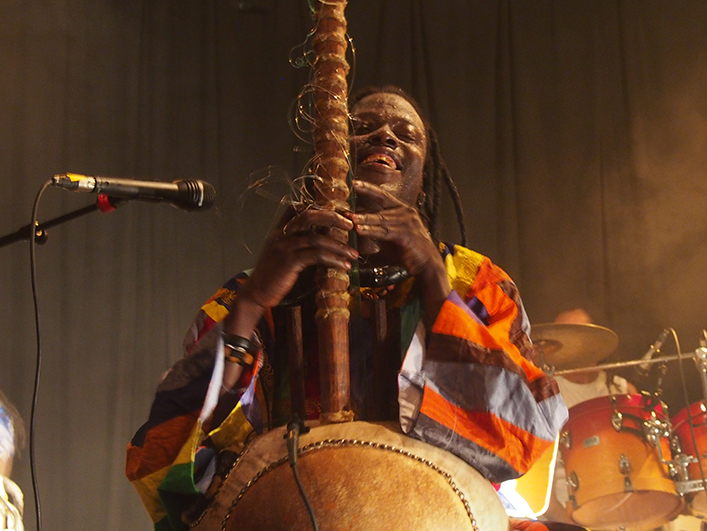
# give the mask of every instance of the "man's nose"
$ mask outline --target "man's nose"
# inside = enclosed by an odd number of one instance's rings
[[[398,143],[398,139],[388,125],[386,124],[371,133],[369,137],[371,143],[375,144],[384,145],[388,147],[397,147]]]

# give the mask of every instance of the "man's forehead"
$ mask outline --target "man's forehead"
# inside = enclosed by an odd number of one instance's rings
[[[358,101],[352,108],[352,114],[356,116],[377,115],[398,115],[407,117],[410,120],[421,124],[423,122],[414,107],[409,101],[400,95],[388,93],[377,93],[365,97]]]

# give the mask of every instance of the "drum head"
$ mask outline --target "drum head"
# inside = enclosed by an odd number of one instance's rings
[[[298,470],[303,489],[321,531],[337,531],[343,529],[402,531],[413,529],[448,531],[507,531],[509,519],[493,486],[476,471],[457,457],[443,450],[403,435],[395,424],[374,424],[360,421],[314,427],[300,438]],[[212,506],[195,529],[207,531],[223,530],[232,531],[309,531],[313,528],[311,518],[288,461],[283,429],[277,429],[257,438],[248,448],[232,470]]]
[[[599,497],[589,501],[572,512],[572,519],[578,523],[589,526],[595,530],[615,530],[622,526],[632,530],[650,530],[676,516],[683,508],[682,500],[678,497],[669,493],[656,490],[635,491],[637,492],[616,493]]]
[[[380,446],[349,445],[342,443],[306,451],[299,459],[299,472],[304,490],[311,504],[319,529],[373,529],[403,531],[414,529],[430,529],[430,522],[440,522],[440,529],[472,531],[474,526],[463,502],[447,479],[433,468],[418,460]],[[311,520],[289,465],[283,462],[262,475],[244,494],[229,518],[233,523],[227,530],[312,530]],[[414,496],[422,494],[423,497],[413,502]]]

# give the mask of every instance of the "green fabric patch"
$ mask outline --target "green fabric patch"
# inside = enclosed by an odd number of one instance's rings
[[[159,494],[167,514],[168,526],[159,528],[155,525],[155,529],[170,531],[183,531],[189,528],[181,519],[183,511],[192,505],[203,496],[194,483],[193,478],[193,462],[173,465],[161,483],[158,489]],[[157,524],[161,524],[166,520],[162,520]]]

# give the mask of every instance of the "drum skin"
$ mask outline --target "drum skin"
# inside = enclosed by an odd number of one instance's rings
[[[642,435],[628,431],[618,431],[612,426],[611,419],[614,407],[609,396],[597,398],[578,404],[569,410],[569,420],[562,431],[569,434],[570,448],[561,442],[560,447],[568,479],[574,473],[578,481],[578,487],[570,490],[570,496],[575,498],[575,504],[569,503],[568,507],[572,520],[581,525],[598,530],[614,530],[623,527],[633,530],[655,529],[681,512],[684,502],[677,494],[667,466],[661,462],[657,448],[646,442]],[[641,395],[616,395],[616,410],[622,413],[624,428],[641,429],[642,420],[650,418],[651,413],[645,410],[645,398]],[[671,456],[668,438],[660,437],[660,446],[664,459],[669,460]],[[623,456],[628,459],[630,470],[627,475],[621,472],[619,464]],[[659,406],[653,410],[659,419],[664,420],[662,410]],[[626,489],[626,476],[630,481],[630,489]]]
[[[702,458],[702,467],[707,468],[707,431],[707,415],[706,408],[701,400],[690,405],[689,410],[692,418],[693,430],[691,430],[688,420],[688,408],[684,408],[672,417],[671,421],[673,433],[679,440],[682,453],[690,456]],[[705,489],[685,495],[689,502],[689,512],[702,517],[707,517],[707,496]],[[689,480],[702,480],[702,475],[699,462],[688,465]],[[694,439],[691,435],[694,429]]]
[[[347,422],[313,427],[300,437],[298,468],[303,487],[312,507],[320,531],[362,530],[401,531],[415,530],[444,531],[508,531],[510,522],[492,484],[466,463],[449,452],[403,435],[396,423]],[[193,528],[200,531],[309,531],[314,528],[288,462],[284,428],[279,428],[256,438],[243,453],[207,510]]]

